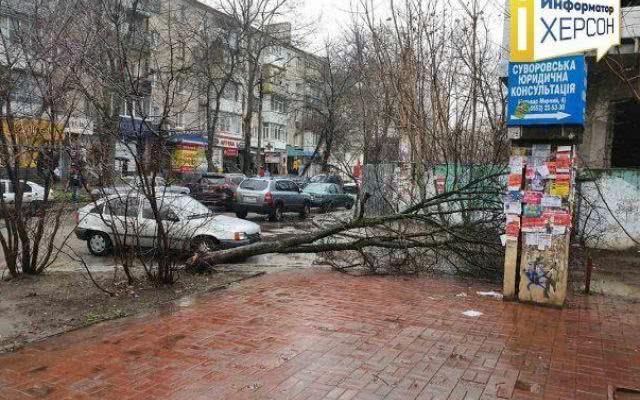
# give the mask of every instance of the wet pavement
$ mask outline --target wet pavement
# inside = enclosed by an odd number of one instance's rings
[[[441,278],[355,278],[323,270],[306,270],[269,274],[233,288],[168,308],[154,315],[102,324],[32,345],[16,353],[0,356],[0,399],[45,398],[254,399],[607,399],[608,386],[640,387],[640,305],[611,298],[573,296],[563,310],[508,303],[477,295],[478,291],[496,290],[491,284],[465,282]]]

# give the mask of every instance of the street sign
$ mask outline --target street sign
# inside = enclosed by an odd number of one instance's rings
[[[508,126],[547,125],[566,125],[570,124],[583,125],[585,120],[585,115],[587,76],[586,65],[584,56],[570,56],[533,63],[510,63],[508,81],[509,86],[508,107]]]

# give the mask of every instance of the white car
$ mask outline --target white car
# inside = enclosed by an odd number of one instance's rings
[[[168,235],[170,248],[179,251],[211,251],[216,249],[237,247],[261,241],[261,228],[257,224],[239,219],[220,215],[213,215],[208,208],[191,197],[182,194],[168,193],[157,198],[157,204],[164,228]],[[94,255],[99,256],[107,255],[117,244],[121,245],[144,248],[158,248],[158,226],[149,202],[143,195],[135,194],[126,196],[110,195],[79,210],[76,216],[77,227],[74,232],[79,239],[87,241],[88,250]]]
[[[20,184],[23,188],[23,203],[28,203],[44,201],[45,195],[45,187],[30,181],[25,182],[20,180]],[[0,194],[2,195],[2,199],[5,204],[11,204],[15,203],[15,191],[14,184],[9,179],[0,179]],[[50,190],[49,200],[53,200],[53,192]]]

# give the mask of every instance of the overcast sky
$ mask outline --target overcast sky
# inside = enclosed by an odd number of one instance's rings
[[[314,51],[321,49],[327,38],[337,38],[354,16],[351,4],[358,4],[359,0],[293,0],[301,4],[298,16],[292,16],[294,25],[306,25],[315,22],[315,33],[306,38],[309,44],[307,50]],[[490,33],[493,40],[498,44],[502,38],[502,11],[504,0],[485,0],[487,6],[485,18],[492,22],[488,25],[493,28]],[[383,10],[388,9],[389,0],[372,0],[379,13],[378,18],[382,18]],[[199,0],[211,5],[215,4],[216,0]],[[455,1],[451,0],[450,5],[456,5]]]

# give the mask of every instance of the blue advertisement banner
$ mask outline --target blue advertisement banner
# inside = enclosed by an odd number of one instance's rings
[[[508,83],[509,87],[507,125],[511,126],[584,124],[585,116],[587,77],[586,61],[584,56],[570,56],[532,63],[509,63]]]

